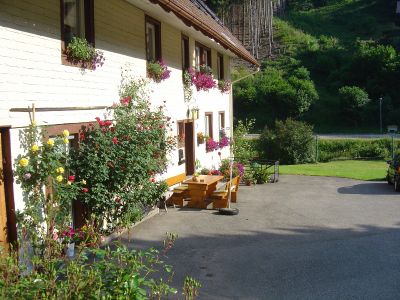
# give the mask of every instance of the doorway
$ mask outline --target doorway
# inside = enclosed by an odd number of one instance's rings
[[[195,158],[194,131],[194,122],[192,121],[187,121],[189,122],[185,122],[185,130],[184,128],[185,136],[185,156],[186,174],[189,175],[193,175],[195,171]]]

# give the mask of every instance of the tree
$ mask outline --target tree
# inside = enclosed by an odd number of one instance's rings
[[[349,121],[353,121],[356,126],[360,118],[362,111],[365,106],[370,100],[367,92],[361,88],[354,86],[344,86],[339,89],[340,103],[342,107],[343,113],[345,114]]]

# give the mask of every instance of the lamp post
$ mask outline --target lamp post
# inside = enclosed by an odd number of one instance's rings
[[[382,128],[382,105],[383,99],[381,96],[379,99],[380,118],[380,131],[381,135],[383,133]]]

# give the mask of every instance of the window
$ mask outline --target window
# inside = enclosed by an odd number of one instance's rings
[[[196,43],[195,50],[195,57],[196,69],[199,70],[200,66],[205,65],[211,68],[211,50],[208,48],[198,43]]]
[[[219,131],[224,130],[225,128],[225,112],[219,112]]]
[[[69,43],[73,37],[79,37],[84,38],[90,43],[94,46],[95,39],[94,36],[94,0],[61,0],[61,26],[62,50],[64,51]]]
[[[147,16],[146,15],[145,24],[145,28],[146,50],[146,57],[147,61],[151,62],[152,61],[159,61],[161,58],[161,37],[160,22],[157,21]]]
[[[177,122],[178,138],[178,148],[184,148],[185,146],[185,134],[184,130],[185,128],[184,121],[179,121]]]
[[[224,78],[224,59],[223,55],[218,53],[217,56],[217,64],[218,80],[223,80]]]
[[[184,36],[182,36],[182,70],[186,70],[189,69],[190,65],[189,47],[189,41],[188,37]]]
[[[211,138],[213,138],[213,115],[210,111],[209,113],[205,113],[205,135]]]

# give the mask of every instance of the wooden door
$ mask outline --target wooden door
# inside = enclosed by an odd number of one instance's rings
[[[7,247],[7,211],[6,207],[5,188],[5,182],[4,177],[5,179],[4,170],[4,166],[3,161],[4,163],[3,150],[2,133],[0,130],[0,246],[4,249],[8,248]]]
[[[192,175],[195,171],[195,156],[194,149],[195,151],[194,136],[194,124],[192,120],[191,122],[189,122],[185,123],[185,153],[186,173],[188,175]]]

